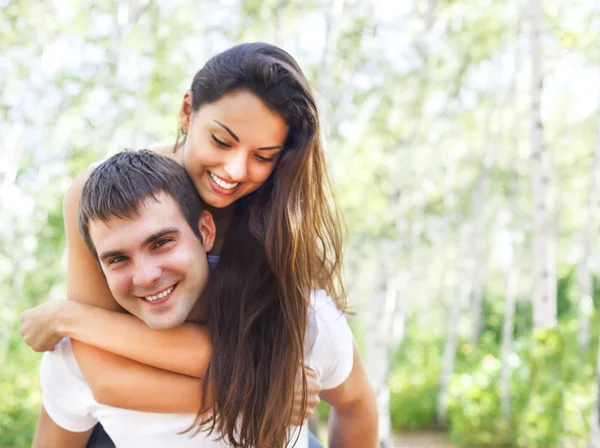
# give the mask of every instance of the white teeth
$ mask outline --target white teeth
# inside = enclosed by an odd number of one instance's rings
[[[171,286],[171,287],[156,295],[152,296],[145,297],[145,299],[149,301],[154,301],[163,298],[172,292],[174,288],[174,286]]]
[[[210,175],[213,180],[221,187],[225,189],[231,189],[237,186],[240,183],[228,183],[222,180],[215,175],[213,173],[209,172]]]

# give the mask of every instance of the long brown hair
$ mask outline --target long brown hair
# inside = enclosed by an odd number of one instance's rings
[[[205,296],[210,302],[209,324],[212,334],[213,352],[205,383],[205,397],[207,384],[214,399],[211,412],[205,414],[206,401],[196,419],[197,426],[221,433],[234,447],[284,447],[289,441],[295,379],[299,369],[304,363],[304,341],[311,290],[325,289],[341,310],[345,309],[345,294],[341,280],[342,223],[326,168],[315,101],[307,81],[295,60],[279,47],[261,43],[238,45],[213,57],[195,76],[191,87],[193,112],[235,90],[246,90],[256,95],[271,109],[281,115],[290,128],[282,153],[273,174],[258,190],[238,200],[217,267],[213,274]],[[306,379],[302,370],[303,398],[306,407]]]

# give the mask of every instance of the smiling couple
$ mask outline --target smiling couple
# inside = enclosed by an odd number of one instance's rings
[[[52,350],[44,355],[41,369],[43,407],[33,446],[38,447],[85,446],[96,424],[100,421],[117,447],[203,447],[224,446],[261,447],[308,446],[308,432],[304,420],[321,398],[330,404],[329,446],[370,447],[377,446],[377,416],[374,397],[344,314],[344,301],[339,286],[341,240],[337,212],[332,209],[314,99],[296,62],[282,50],[268,44],[242,44],[213,57],[195,77],[179,111],[184,140],[164,149],[119,153],[78,178],[65,199],[65,223],[68,245],[67,300],[50,301],[22,314],[21,334],[35,350]]]

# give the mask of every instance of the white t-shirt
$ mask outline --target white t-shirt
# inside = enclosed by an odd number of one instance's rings
[[[54,422],[68,431],[81,432],[88,430],[100,422],[118,448],[136,448],[142,446],[146,448],[183,448],[187,447],[204,448],[228,447],[225,442],[201,432],[193,437],[189,433],[177,434],[190,426],[196,416],[191,414],[165,414],[141,412],[102,405],[95,401],[72,352],[70,340],[65,337],[52,352],[46,352],[43,356],[40,371],[43,405]],[[325,292],[321,291],[312,294],[306,338],[305,357],[307,365],[319,373],[323,389],[332,389],[344,382],[349,375],[353,364],[353,344],[351,331],[344,316]],[[308,448],[308,430],[306,424],[301,429],[296,448]],[[292,443],[296,438],[295,432],[292,439]]]

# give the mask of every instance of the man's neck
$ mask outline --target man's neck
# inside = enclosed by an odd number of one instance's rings
[[[201,296],[196,303],[187,317],[186,322],[192,322],[202,324],[206,324],[208,320],[208,301]]]

